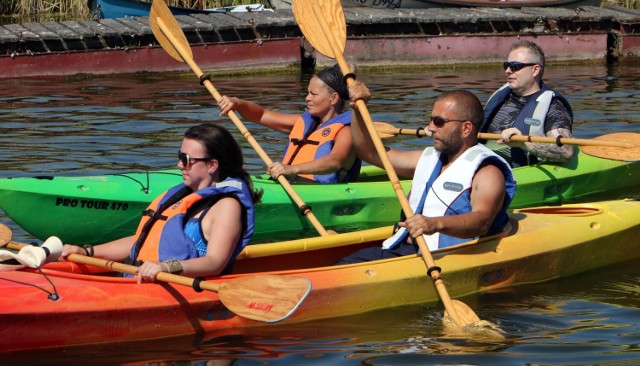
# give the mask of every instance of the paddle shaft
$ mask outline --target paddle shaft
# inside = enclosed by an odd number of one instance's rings
[[[138,267],[113,261],[76,254],[70,254],[66,259],[71,262],[99,267],[118,272],[135,275]],[[156,277],[156,280],[163,282],[178,284],[190,287],[193,287],[194,279],[187,277],[164,272],[159,272]],[[205,281],[201,281],[199,285],[202,289],[215,292],[219,292],[219,284]],[[11,249],[18,250],[28,245],[11,241],[7,244],[7,248]]]
[[[627,143],[611,141],[588,139],[566,138],[562,136],[559,140],[551,137],[537,136],[530,136],[514,135],[509,138],[512,141],[538,143],[547,143],[567,145],[596,146],[605,146],[625,148],[631,148],[635,145]],[[408,135],[420,137],[426,136],[426,133],[424,129],[418,129],[398,128],[388,124],[380,122],[375,123],[378,132],[391,135]],[[487,133],[478,133],[478,138],[486,140],[498,140],[502,139],[501,134]]]
[[[204,80],[204,85],[217,102],[221,100],[221,96],[209,79],[203,78],[204,74],[189,54],[181,43],[166,26],[162,18],[158,17],[157,22],[160,29],[175,48],[180,55],[184,62],[188,64],[200,80]],[[310,222],[319,233],[323,236],[330,235],[325,228],[324,228],[308,206],[304,202],[291,185],[284,175],[280,175],[277,179],[301,211],[301,212]],[[234,111],[228,113],[229,117],[267,166],[269,166],[274,163],[236,115]]]
[[[378,134],[373,121],[363,100],[357,100],[356,103],[357,108],[364,121],[372,141],[380,157],[404,213],[407,218],[413,217],[413,213],[395,170],[388,157],[384,146]],[[444,306],[448,313],[458,326],[464,326],[448,293],[444,282],[440,276],[440,270],[436,266],[424,238],[420,235],[416,239],[424,260]],[[350,70],[324,17],[318,9],[317,2],[312,0],[313,4],[312,8],[316,18],[321,25],[321,29],[331,48],[333,54],[341,70],[344,75],[349,75]],[[353,77],[347,77],[347,84],[351,85],[354,81]]]

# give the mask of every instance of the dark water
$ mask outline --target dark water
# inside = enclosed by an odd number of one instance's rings
[[[440,324],[442,307],[418,306],[294,326],[275,326],[243,333],[214,334],[135,344],[121,344],[7,356],[0,363],[33,364],[165,364],[174,365],[204,364],[267,365],[605,365],[640,364],[640,275],[634,262],[545,284],[519,287],[510,291],[463,299],[482,318],[498,324],[509,335],[504,343],[447,337]],[[264,165],[227,118],[219,116],[212,98],[198,83],[192,74],[151,74],[55,79],[0,79],[0,177],[45,175],[89,175],[137,170],[175,167],[175,152],[185,129],[191,125],[214,120],[228,127],[242,144],[250,172],[263,173]],[[633,66],[551,66],[546,72],[545,81],[569,97],[576,116],[574,135],[579,138],[589,138],[613,132],[640,132],[640,68]],[[421,127],[435,97],[441,92],[455,88],[470,89],[483,101],[505,80],[502,71],[495,69],[457,69],[360,72],[358,78],[368,83],[375,93],[370,108],[374,119],[405,127]],[[294,112],[302,110],[308,76],[293,73],[214,78],[213,82],[221,93],[257,100],[271,108]],[[249,129],[274,161],[280,158],[284,136],[247,123]],[[406,136],[385,141],[391,145],[410,149],[423,147],[430,141]],[[33,239],[0,213],[0,221],[14,229],[14,239],[25,241]],[[640,192],[630,191],[624,195],[637,196]]]

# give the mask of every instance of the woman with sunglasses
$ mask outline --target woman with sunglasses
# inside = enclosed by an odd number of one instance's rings
[[[575,151],[572,145],[565,146],[549,144],[509,141],[512,135],[546,136],[556,138],[561,137],[572,138],[573,113],[569,102],[561,95],[542,82],[545,60],[544,53],[537,44],[522,39],[511,46],[507,59],[503,64],[507,78],[507,83],[492,95],[487,103],[481,132],[497,133],[502,135],[502,139],[496,142],[500,144],[508,144],[508,148],[488,142],[490,147],[510,161],[514,167],[536,164],[541,159],[554,162],[570,161]]]
[[[353,263],[416,254],[419,249],[412,239],[422,234],[430,250],[447,247],[483,236],[497,233],[504,229],[508,221],[507,209],[515,193],[515,181],[509,164],[495,153],[478,142],[477,134],[483,115],[482,105],[476,96],[464,89],[443,93],[436,100],[426,129],[433,139],[433,146],[422,150],[406,151],[388,148],[387,155],[397,174],[402,177],[413,177],[409,202],[415,215],[398,223],[399,230],[380,247],[366,248],[340,260],[338,264]],[[376,166],[384,167],[358,111],[354,109],[351,132],[357,152],[362,159]],[[349,87],[352,103],[360,99],[367,102],[371,95],[369,90],[363,83],[355,82]]]
[[[183,183],[170,189],[155,199],[144,213],[135,235],[92,247],[88,246],[64,245],[62,259],[73,253],[94,256],[115,261],[126,261],[139,266],[137,273],[139,280],[154,281],[158,272],[168,272],[194,277],[219,275],[230,271],[237,255],[248,243],[253,233],[254,223],[254,203],[260,199],[261,192],[255,192],[250,177],[244,169],[241,149],[231,134],[223,127],[212,124],[202,124],[190,128],[185,132],[178,156],[178,168],[182,171]]]
[[[307,110],[300,115],[283,113],[266,109],[253,102],[233,97],[223,96],[218,103],[221,115],[226,115],[231,111],[237,111],[245,119],[290,136],[281,162],[276,162],[269,166],[267,171],[274,179],[283,174],[290,181],[313,181],[323,183],[334,183],[355,181],[359,175],[361,163],[352,146],[350,131],[351,111],[343,112],[344,101],[349,99],[348,91],[342,74],[337,66],[324,68],[310,79],[306,101]]]

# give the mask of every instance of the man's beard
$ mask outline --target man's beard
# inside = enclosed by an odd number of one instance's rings
[[[463,145],[463,141],[457,130],[455,133],[450,134],[446,140],[442,138],[440,140],[442,147],[435,149],[448,156],[454,156],[462,149]]]

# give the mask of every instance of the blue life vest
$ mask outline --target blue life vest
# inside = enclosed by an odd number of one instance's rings
[[[181,184],[172,188],[151,203],[146,213],[148,217],[142,217],[136,236],[137,240],[131,251],[130,261],[140,260],[145,261],[165,261],[171,259],[185,260],[200,257],[195,243],[185,232],[185,226],[191,215],[196,214],[189,209],[203,200],[208,200],[210,206],[219,199],[231,195],[237,198],[243,207],[244,216],[243,221],[244,232],[237,245],[230,261],[225,271],[230,269],[236,257],[249,242],[253,234],[255,223],[255,213],[251,193],[243,180],[235,178],[228,178],[223,181],[199,191],[185,195],[185,185]],[[169,201],[175,201],[176,198],[180,200],[160,212],[156,212],[165,203]],[[204,213],[197,219],[200,225]],[[149,220],[153,221],[150,226],[146,224]],[[182,195],[182,197],[173,197],[174,195]]]
[[[540,90],[532,95],[528,102],[522,109],[511,125],[516,128],[525,136],[545,136],[545,125],[546,117],[553,99],[558,99],[565,106],[573,121],[573,115],[571,107],[566,98],[543,83]],[[508,82],[493,94],[488,101],[484,111],[484,119],[480,131],[486,133],[492,120],[502,105],[510,96],[512,89],[508,87]],[[538,158],[521,149],[513,147],[511,151],[512,166],[516,167],[529,165],[537,162]]]

